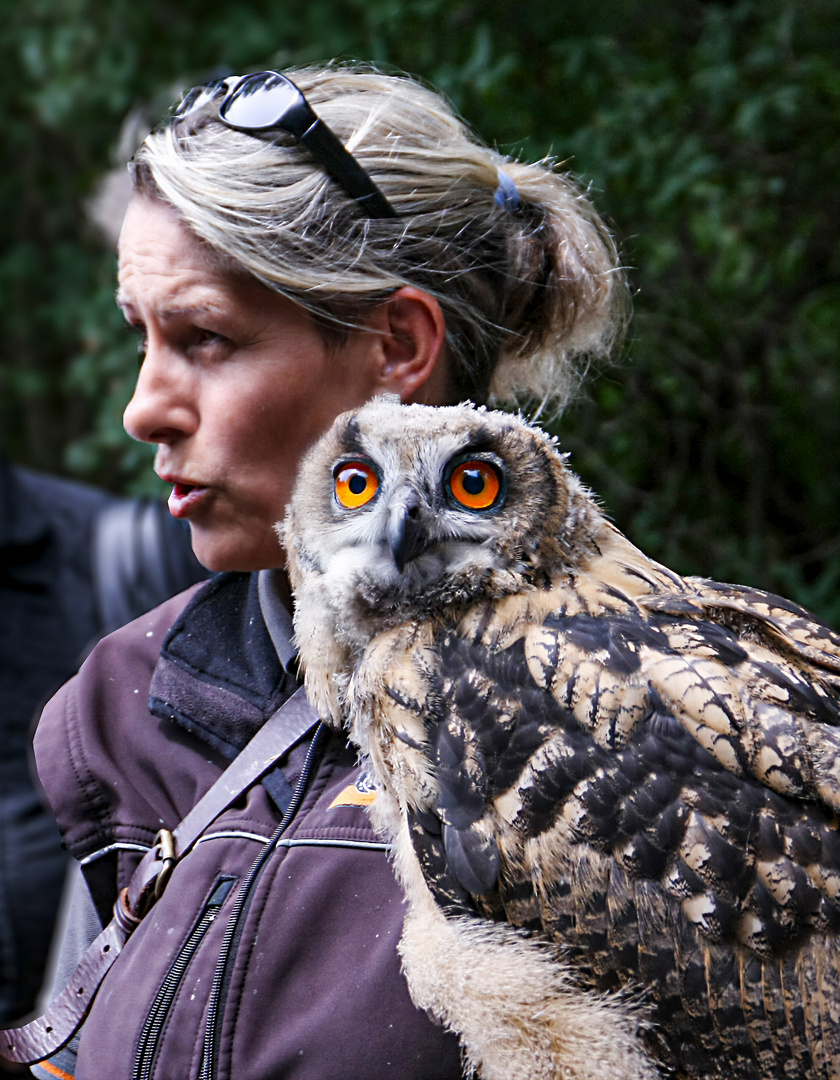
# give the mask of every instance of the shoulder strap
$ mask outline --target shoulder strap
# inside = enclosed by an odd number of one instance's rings
[[[188,852],[212,821],[277,762],[318,720],[301,687],[265,723],[244,749],[173,831],[162,830],[157,836],[155,845],[145,854],[115,905],[114,917],[87,950],[66,987],[51,1003],[44,1015],[21,1027],[0,1029],[0,1057],[23,1064],[32,1064],[53,1054],[66,1044],[79,1028],[92,1003],[99,986],[130,935],[161,894],[175,862]]]

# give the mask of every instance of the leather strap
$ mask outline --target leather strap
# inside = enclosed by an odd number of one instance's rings
[[[50,1004],[44,1015],[20,1027],[0,1029],[0,1057],[23,1064],[33,1064],[55,1053],[73,1037],[89,1010],[99,986],[133,930],[152,907],[176,861],[189,851],[213,820],[274,765],[318,720],[301,687],[265,723],[244,749],[173,831],[159,833],[155,844],[142,858],[128,884],[121,892],[114,909],[114,918],[88,948],[66,987]]]

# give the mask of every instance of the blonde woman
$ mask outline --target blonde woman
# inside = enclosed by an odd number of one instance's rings
[[[164,841],[299,684],[290,631],[290,598],[275,523],[282,519],[301,455],[339,413],[381,393],[421,402],[561,403],[588,357],[606,352],[623,324],[625,288],[609,236],[581,190],[549,166],[510,161],[478,141],[438,95],[417,82],[358,66],[329,66],[227,79],[194,90],[141,147],[132,164],[134,189],[120,240],[118,305],[138,338],[141,366],[124,424],[133,438],[158,445],[155,470],[172,488],[170,511],[190,525],[195,553],[217,576],[107,638],[45,711],[36,736],[38,767],[68,848],[84,869],[63,961],[69,975],[77,959],[70,937],[90,940],[106,924],[143,858],[165,861]],[[77,1039],[33,1070],[40,1077],[270,1080],[445,1080],[463,1073],[457,1039],[412,1005],[396,954],[404,910],[384,845],[369,825],[364,806],[373,798],[344,739],[297,712],[283,734],[279,763],[235,798],[175,863],[154,904],[122,915],[134,928],[94,998]],[[583,1073],[597,1075],[595,1052]]]

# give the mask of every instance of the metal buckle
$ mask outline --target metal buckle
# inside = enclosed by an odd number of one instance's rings
[[[156,902],[163,893],[169,878],[177,860],[174,838],[172,832],[166,829],[161,829],[155,837],[154,844],[159,847],[159,855],[162,865],[155,880],[154,891],[154,898]]]

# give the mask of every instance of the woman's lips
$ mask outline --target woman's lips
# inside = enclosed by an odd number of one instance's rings
[[[169,511],[174,518],[186,518],[190,516],[207,494],[208,489],[202,486],[179,482],[175,482],[168,500]]]

